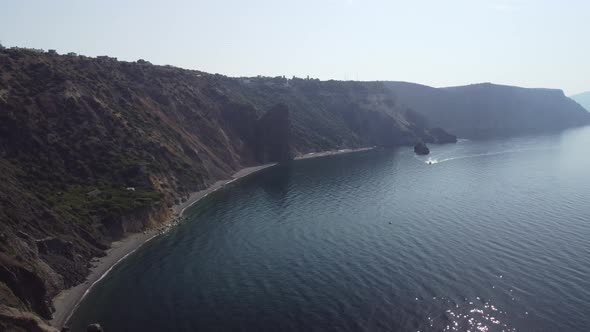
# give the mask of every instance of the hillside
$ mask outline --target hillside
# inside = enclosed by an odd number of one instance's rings
[[[444,128],[460,137],[469,138],[482,138],[553,132],[576,126],[590,124],[590,114],[572,100],[566,97],[561,90],[541,89],[532,89],[498,85],[488,83],[446,88],[436,88],[404,82],[387,82],[386,84],[397,97],[398,102],[411,108],[420,113],[428,119],[430,125]]]
[[[569,97],[579,104],[587,110],[590,111],[590,92],[586,92],[575,95]]]
[[[440,129],[429,130],[422,116],[396,103],[384,83],[324,82],[313,80],[274,78],[231,78],[167,66],[155,66],[145,61],[123,62],[107,57],[91,58],[73,55],[62,56],[25,49],[0,49],[0,226],[0,330],[16,325],[27,331],[40,324],[26,312],[32,312],[47,320],[52,314],[51,300],[60,290],[84,282],[92,258],[103,254],[112,242],[132,232],[138,232],[169,219],[172,205],[186,199],[189,193],[202,189],[246,166],[290,160],[294,155],[325,150],[371,146],[395,146],[412,144],[419,140],[430,142],[454,142],[455,138]]]

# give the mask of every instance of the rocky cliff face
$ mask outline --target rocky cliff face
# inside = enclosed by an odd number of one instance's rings
[[[23,50],[0,50],[0,212],[0,302],[8,309],[0,313],[1,324],[37,324],[27,311],[48,319],[52,314],[51,299],[61,290],[84,281],[92,257],[101,256],[110,243],[130,233],[154,226],[170,217],[170,207],[189,194],[233,173],[243,167],[262,163],[289,161],[294,155],[315,151],[376,145],[395,146],[423,141],[453,141],[443,130],[430,130],[423,119],[395,102],[389,90],[382,83],[324,82],[313,80],[274,78],[238,79],[141,62],[133,63],[73,56],[59,56]]]
[[[284,104],[279,104],[264,114],[256,123],[256,133],[253,146],[255,151],[256,159],[264,163],[271,162],[285,162],[292,159],[292,155],[290,143],[291,138],[289,112],[288,106]]]
[[[0,305],[0,330],[10,332],[58,332],[58,330],[50,326],[34,314],[29,312],[24,312],[14,308],[1,304]]]

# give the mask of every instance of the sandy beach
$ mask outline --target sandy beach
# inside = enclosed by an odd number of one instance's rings
[[[50,324],[60,330],[70,317],[80,302],[88,293],[94,285],[107,275],[114,266],[138,249],[142,245],[150,240],[159,234],[159,230],[153,229],[145,232],[132,234],[120,241],[113,242],[110,249],[105,252],[106,256],[100,258],[96,258],[91,261],[92,266],[85,282],[71,288],[62,291],[58,296],[53,299],[53,303],[56,310]]]
[[[237,172],[229,179],[218,181],[206,189],[191,194],[187,200],[180,204],[173,206],[174,218],[162,224],[159,228],[147,230],[141,233],[137,233],[131,234],[123,239],[112,243],[111,248],[106,251],[104,257],[96,258],[91,261],[92,266],[85,282],[69,289],[63,291],[53,299],[55,310],[51,324],[60,330],[67,322],[75,310],[77,306],[89,292],[91,288],[109,273],[116,265],[138,249],[145,243],[162,233],[174,224],[174,221],[183,214],[185,210],[196,203],[201,199],[230,183],[264,169],[276,165],[274,164],[263,165],[245,168]]]
[[[199,200],[231,183],[254,173],[273,166],[277,164],[266,164],[263,165],[245,168],[237,172],[229,179],[221,180],[216,182],[206,189],[191,194],[186,201],[177,205],[173,206],[174,218],[163,224],[158,228],[144,231],[145,232],[131,234],[123,239],[112,243],[111,248],[106,251],[106,255],[100,258],[96,258],[91,261],[92,266],[85,282],[69,289],[64,290],[57,296],[53,300],[55,311],[50,324],[60,330],[67,322],[79,304],[91,290],[93,286],[106,276],[115,266],[138,249],[144,244],[165,231],[174,225],[178,217],[181,217],[186,209],[198,202]],[[296,157],[295,160],[315,158],[348,153],[371,150],[373,147],[353,149],[344,149],[314,153],[310,153]]]
[[[365,147],[367,148],[349,149],[344,149],[327,151],[314,153],[308,153],[294,158],[295,160],[299,160],[306,159],[322,157],[349,153],[366,151],[374,149],[376,147]]]

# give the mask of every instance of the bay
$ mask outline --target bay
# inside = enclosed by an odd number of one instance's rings
[[[380,150],[299,161],[265,170],[208,197],[187,212],[188,220],[165,235],[150,242],[118,266],[86,297],[69,323],[75,332],[97,321],[108,331],[525,331],[584,331],[590,329],[590,228],[590,126],[552,135],[481,141],[460,140],[458,144],[431,146],[431,156],[416,157],[410,149]]]

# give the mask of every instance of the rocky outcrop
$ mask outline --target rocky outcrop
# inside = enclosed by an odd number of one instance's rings
[[[63,277],[54,271],[47,262],[43,260],[36,246],[35,240],[28,234],[21,232],[7,241],[12,242],[11,247],[16,252],[14,256],[4,253],[0,253],[0,281],[3,289],[2,296],[2,303],[11,303],[12,306],[20,310],[30,310],[35,312],[42,317],[47,319],[51,318],[51,300],[64,285]],[[9,233],[4,233],[10,238]]]
[[[35,240],[38,253],[44,255],[50,255],[52,254],[67,257],[65,258],[74,259],[74,246],[72,242],[68,241],[55,237],[48,237],[43,239]]]
[[[429,148],[428,148],[424,142],[419,142],[415,144],[414,148],[414,152],[419,155],[428,155],[430,152]]]
[[[451,134],[445,131],[444,129],[440,128],[432,128],[426,130],[427,139],[425,140],[427,143],[444,144],[453,143],[457,143],[457,136]]]
[[[0,331],[21,332],[58,332],[58,330],[50,326],[31,312],[22,311],[2,304],[0,304]]]
[[[279,104],[268,111],[260,118],[256,124],[256,137],[252,148],[255,152],[257,160],[262,163],[277,162],[286,162],[293,158],[290,144],[291,136],[291,125],[289,117],[289,109],[287,105],[283,104]]]

